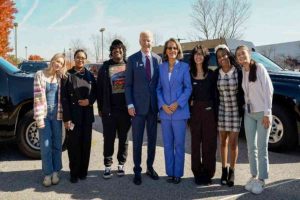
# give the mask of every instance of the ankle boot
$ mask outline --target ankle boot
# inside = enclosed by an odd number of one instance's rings
[[[235,177],[234,173],[234,169],[230,168],[229,168],[228,183],[227,183],[229,187],[235,186],[234,185],[234,181]]]
[[[222,167],[222,172],[221,181],[221,185],[226,185],[228,181],[227,176],[228,178],[228,168],[226,167]]]

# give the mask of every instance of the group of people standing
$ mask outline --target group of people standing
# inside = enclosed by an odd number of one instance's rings
[[[198,45],[193,49],[189,64],[182,62],[183,52],[180,44],[176,39],[171,38],[165,42],[162,58],[151,51],[153,38],[152,32],[145,31],[140,33],[139,43],[142,49],[126,59],[126,46],[118,39],[113,41],[110,47],[109,60],[105,61],[98,73],[97,82],[93,76],[84,66],[87,55],[85,51],[80,49],[75,52],[74,56],[75,66],[67,71],[63,54],[57,54],[52,58],[48,69],[36,73],[34,84],[34,116],[39,129],[41,149],[42,166],[45,176],[42,184],[46,187],[59,182],[59,172],[62,167],[61,161],[62,121],[66,130],[70,172],[70,181],[74,183],[86,179],[90,157],[92,124],[94,121],[93,104],[97,99],[99,117],[102,117],[104,145],[104,163],[105,167],[103,178],[108,179],[113,176],[112,169],[115,137],[119,140],[117,158],[118,162],[117,171],[118,176],[126,175],[124,165],[127,159],[128,143],[127,135],[132,126],[134,173],[133,183],[137,185],[142,184],[141,167],[142,147],[145,128],[147,133],[147,164],[146,174],[154,180],[158,180],[159,176],[153,167],[156,146],[158,113],[160,118],[163,139],[167,182],[176,184],[180,183],[184,172],[185,148],[185,137],[188,123],[191,134],[191,148],[192,170],[196,184],[211,184],[216,168],[217,133],[219,133],[222,170],[221,185],[234,186],[235,174],[235,167],[238,155],[238,137],[241,127],[241,120],[244,116],[244,125],[246,134],[251,177],[244,188],[258,195],[264,188],[264,182],[268,177],[268,139],[270,131],[273,88],[270,78],[263,65],[252,60],[250,50],[245,46],[238,46],[234,56],[226,45],[218,45],[215,49],[218,67],[215,71],[209,69],[209,52],[205,47]],[[227,166],[228,150],[230,154],[230,166]]]

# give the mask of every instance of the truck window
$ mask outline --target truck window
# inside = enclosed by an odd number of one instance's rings
[[[257,52],[252,52],[252,59],[256,61],[258,63],[259,63],[263,64],[268,71],[282,71],[283,69],[274,62],[266,57],[262,55]]]

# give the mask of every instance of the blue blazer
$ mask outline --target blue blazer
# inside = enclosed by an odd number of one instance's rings
[[[169,62],[164,62],[160,65],[159,70],[159,79],[157,89],[157,93],[159,110],[160,118],[163,119],[175,120],[188,119],[190,116],[188,101],[192,91],[191,81],[190,77],[189,68],[188,64],[180,61],[176,61],[170,80],[168,74],[169,66]],[[162,108],[163,104],[169,105],[175,102],[177,102],[179,105],[176,111],[171,115],[167,114]]]
[[[133,104],[137,115],[146,115],[149,111],[150,107],[154,113],[158,112],[157,100],[156,89],[158,81],[158,67],[161,62],[161,58],[156,54],[152,52],[151,53],[154,73],[150,81],[146,78],[146,72],[144,64],[142,60],[142,55],[141,50],[128,58],[126,69],[125,86],[125,93],[126,101],[127,105]]]

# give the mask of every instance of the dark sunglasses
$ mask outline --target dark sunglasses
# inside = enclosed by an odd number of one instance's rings
[[[175,47],[167,47],[168,50],[177,50],[179,48]]]

